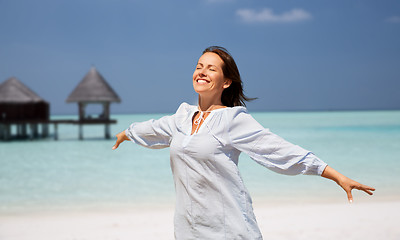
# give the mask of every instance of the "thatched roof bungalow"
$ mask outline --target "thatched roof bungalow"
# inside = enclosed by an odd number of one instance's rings
[[[120,98],[107,82],[101,74],[97,71],[95,67],[92,67],[90,70],[72,92],[67,99],[66,102],[70,103],[73,102],[77,102],[79,106],[79,117],[80,121],[88,120],[85,114],[85,108],[87,104],[103,104],[103,113],[99,117],[99,119],[105,120],[109,119],[110,113],[109,106],[111,102],[121,102]]]
[[[0,121],[5,122],[19,121],[36,120],[49,120],[49,103],[40,97],[15,77],[11,77],[4,82],[0,85]]]

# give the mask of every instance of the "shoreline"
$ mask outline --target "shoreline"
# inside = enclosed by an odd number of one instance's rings
[[[154,197],[140,200],[124,201],[100,201],[96,202],[92,201],[82,202],[70,202],[69,204],[57,202],[38,202],[34,204],[31,201],[23,205],[17,204],[13,205],[9,205],[5,203],[0,207],[0,216],[15,216],[24,215],[47,214],[58,214],[74,212],[88,213],[102,211],[119,212],[127,209],[140,210],[175,208],[175,199],[172,195],[167,197],[160,197],[157,199]],[[252,197],[253,205],[258,206],[275,208],[274,207],[305,205],[348,204],[346,196],[344,192],[336,192],[336,194],[304,196],[306,195],[295,195],[290,196],[284,195],[280,195],[268,196],[255,194]],[[369,196],[363,192],[357,191],[353,191],[353,196],[357,204],[374,203],[400,202],[400,195],[387,195],[375,192],[373,196]]]
[[[346,203],[271,204],[264,201],[256,201],[253,206],[259,226],[265,239],[285,240],[294,239],[360,239],[364,240],[383,239],[399,239],[400,233],[397,222],[400,217],[400,200],[393,201],[378,201]],[[0,215],[0,239],[21,240],[29,239],[54,240],[60,239],[71,240],[134,239],[173,239],[173,219],[174,205],[139,206],[130,208],[110,209],[91,209],[83,211],[72,211],[36,212],[7,215]]]

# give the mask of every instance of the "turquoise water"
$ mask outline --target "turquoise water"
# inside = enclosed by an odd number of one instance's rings
[[[51,140],[0,142],[0,213],[42,210],[78,209],[96,207],[108,207],[127,206],[141,204],[168,204],[174,202],[174,192],[172,176],[169,165],[169,149],[152,150],[141,147],[127,141],[114,151],[110,150],[115,140],[103,140],[104,126],[84,126],[85,141],[78,141],[78,127],[73,125],[59,125],[59,141]],[[375,196],[370,199],[366,194],[355,193],[356,201],[400,200],[400,111],[362,111],[360,112],[316,112],[256,113],[252,114],[262,125],[288,140],[310,150],[337,170],[354,179],[377,188]],[[315,176],[287,176],[276,174],[258,165],[243,153],[238,164],[243,178],[254,200],[262,199],[271,203],[282,202],[296,202],[346,201],[346,195],[334,182]],[[112,133],[117,133],[129,126],[130,122],[162,117],[161,113],[160,114],[113,115],[119,122],[111,127]],[[57,116],[52,118],[72,118],[72,116]]]

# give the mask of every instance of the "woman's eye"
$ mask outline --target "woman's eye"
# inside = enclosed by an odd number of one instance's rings
[[[208,69],[211,71],[215,71],[216,70],[212,68]]]

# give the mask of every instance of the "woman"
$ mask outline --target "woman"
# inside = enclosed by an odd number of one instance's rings
[[[116,143],[112,149],[117,148],[122,141],[129,140],[148,148],[161,148],[170,147],[170,157],[176,192],[176,207],[174,220],[175,226],[175,239],[262,239],[253,211],[249,194],[244,185],[237,168],[239,153],[244,152],[260,164],[278,173],[291,175],[300,174],[319,175],[334,180],[346,191],[349,201],[353,201],[351,191],[355,188],[372,195],[373,188],[361,184],[348,178],[334,170],[310,152],[288,142],[264,128],[247,113],[244,102],[250,100],[243,94],[242,83],[238,69],[231,55],[223,47],[208,47],[203,53],[198,62],[193,75],[193,86],[198,95],[198,106],[193,106],[183,103],[174,115],[139,123],[134,123],[126,130],[118,134]]]

